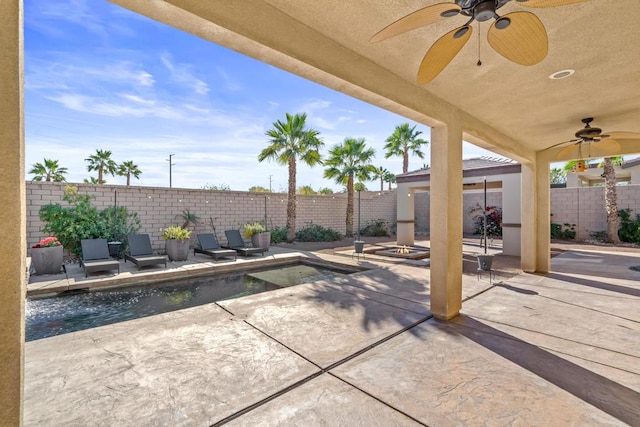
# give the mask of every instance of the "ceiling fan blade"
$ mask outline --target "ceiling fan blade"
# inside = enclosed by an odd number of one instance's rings
[[[454,29],[437,40],[431,47],[423,59],[419,68],[417,79],[418,84],[426,84],[433,80],[451,61],[468,41],[471,36],[473,29],[469,25]]]
[[[507,59],[518,64],[531,66],[538,63],[546,57],[548,50],[548,39],[546,31],[540,19],[530,12],[519,11],[510,13],[501,17],[493,23],[488,32],[488,39],[489,43],[494,50]],[[506,28],[500,29],[500,27],[510,21]]]
[[[517,0],[518,4],[528,7],[537,8],[541,8],[554,7],[572,4],[585,2],[589,0]]]
[[[566,144],[573,143],[581,140],[579,139],[571,139],[573,140],[564,141],[553,145],[546,148],[545,150],[547,150]]]
[[[580,147],[581,143],[577,143],[566,147],[559,152],[556,156],[556,160],[563,161],[573,160],[578,158],[580,153]]]
[[[621,150],[621,144],[616,140],[612,138],[607,138],[600,142],[595,143],[591,143],[589,149],[592,157],[609,157],[613,155],[618,154]]]
[[[461,7],[454,3],[441,3],[423,8],[409,14],[392,23],[371,37],[370,43],[376,43],[423,26],[429,25],[448,17],[456,16],[461,10]]]
[[[614,131],[616,132],[608,132],[606,136],[602,136],[604,140],[606,138],[625,139],[640,139],[640,133],[634,132],[618,131]]]

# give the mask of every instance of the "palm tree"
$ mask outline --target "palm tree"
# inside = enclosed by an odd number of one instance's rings
[[[297,193],[303,195],[313,195],[318,193],[309,185],[304,185],[306,186],[302,186],[297,189]]]
[[[138,180],[141,172],[137,165],[134,164],[133,161],[123,161],[118,167],[117,174],[120,176],[126,176],[127,179],[126,184],[128,187],[130,184],[130,179],[132,175]]]
[[[362,181],[369,180],[374,168],[371,164],[372,159],[375,155],[375,150],[372,148],[366,148],[365,138],[345,138],[344,142],[334,146],[329,152],[329,157],[325,162],[326,168],[324,172],[324,177],[330,179],[334,179],[337,184],[346,185],[347,189],[346,232],[347,237],[353,237],[354,193],[354,178]]]
[[[291,115],[286,112],[286,122],[279,121],[273,122],[273,129],[266,130],[270,145],[259,154],[258,159],[261,163],[264,159],[274,160],[281,165],[288,165],[289,172],[288,183],[287,218],[287,241],[292,243],[295,239],[296,209],[296,162],[298,158],[308,165],[313,166],[322,162],[319,150],[324,144],[319,137],[319,132],[306,127],[306,113]]]
[[[562,184],[566,183],[566,170],[564,170],[560,168],[555,167],[550,170],[550,183],[553,184]]]
[[[616,176],[614,166],[621,166],[624,162],[623,157],[618,156],[604,158],[597,167],[603,167],[604,171],[603,176],[605,180],[604,191],[605,189],[605,208],[607,216],[607,240],[615,244],[621,243],[618,232],[619,230],[619,219],[617,205]],[[564,168],[564,172],[571,172],[576,166],[578,161],[569,161]]]
[[[89,156],[89,157],[84,160],[90,164],[87,167],[88,171],[98,171],[97,184],[103,184],[107,181],[103,179],[103,175],[106,174],[115,175],[118,167],[114,160],[111,159],[112,152],[108,150],[97,149],[95,154]]]
[[[408,165],[409,153],[417,156],[422,159],[424,158],[424,152],[421,151],[421,147],[429,144],[429,141],[419,138],[422,132],[415,129],[416,125],[410,128],[409,123],[404,123],[396,127],[392,135],[386,139],[387,144],[384,147],[386,151],[385,158],[388,158],[392,156],[403,156],[403,173],[408,173]]]
[[[392,183],[396,183],[396,175],[390,172],[389,172],[383,177],[384,181],[388,183],[388,190],[391,191],[392,187]]]
[[[32,168],[29,172],[31,174],[36,174],[33,178],[34,181],[59,182],[66,182],[65,174],[68,172],[67,168],[60,167],[57,160],[53,160],[44,158],[44,163],[35,163]]]
[[[384,191],[384,188],[385,176],[390,173],[387,169],[381,166],[380,167],[374,168],[372,174],[372,180],[380,179],[380,192]]]

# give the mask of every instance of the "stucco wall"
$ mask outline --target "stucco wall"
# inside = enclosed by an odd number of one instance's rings
[[[246,222],[261,221],[264,217],[266,196],[267,200],[267,214],[269,226],[286,226],[286,194],[269,194],[229,191],[217,191],[194,189],[171,189],[167,188],[78,184],[72,184],[77,186],[80,193],[88,194],[94,197],[94,205],[100,208],[114,205],[117,196],[117,206],[125,206],[130,210],[138,213],[142,227],[140,232],[150,234],[154,249],[160,251],[164,250],[164,243],[161,237],[161,229],[182,222],[176,216],[186,209],[198,215],[203,223],[196,228],[197,232],[212,230],[209,224],[212,218],[219,238],[224,242],[224,229],[238,228]],[[304,227],[305,223],[312,222],[345,233],[346,194],[321,196],[298,196],[297,215],[296,225],[298,229]],[[41,231],[44,224],[40,221],[38,213],[41,206],[51,203],[67,204],[61,201],[65,184],[39,182],[27,182],[26,188],[27,210],[27,239],[29,248],[40,240],[46,234]],[[394,226],[396,217],[396,192],[362,192],[361,197],[362,214],[360,219],[363,227],[369,219],[384,218]],[[358,216],[357,192],[355,197],[354,230],[357,226]]]

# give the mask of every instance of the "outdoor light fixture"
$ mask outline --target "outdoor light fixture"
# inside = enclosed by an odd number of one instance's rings
[[[575,73],[575,70],[571,69],[566,69],[554,73],[549,76],[549,79],[556,80],[563,79],[569,77]]]

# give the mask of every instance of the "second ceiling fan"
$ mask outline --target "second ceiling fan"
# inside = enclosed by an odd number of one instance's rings
[[[483,22],[494,19],[487,36],[490,46],[508,60],[521,65],[535,65],[546,57],[548,50],[548,39],[546,31],[540,19],[532,13],[524,11],[513,12],[500,16],[495,12],[512,0],[455,0],[455,3],[438,3],[415,11],[392,23],[371,37],[370,43],[379,42],[418,28],[460,15],[468,17],[467,23],[443,35],[433,44],[423,59],[419,68],[417,80],[419,84],[429,83],[448,65],[469,40],[473,31],[471,25],[473,21]],[[589,0],[515,0],[518,4],[533,8],[542,8],[559,6],[588,1]]]

